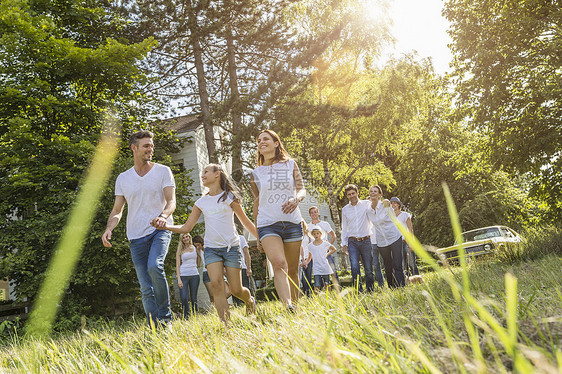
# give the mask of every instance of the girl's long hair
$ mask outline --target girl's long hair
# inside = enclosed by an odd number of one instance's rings
[[[286,161],[290,159],[290,157],[279,137],[277,133],[272,130],[266,129],[261,131],[256,137],[256,141],[259,136],[263,133],[267,133],[271,136],[274,142],[278,142],[280,144],[276,148],[275,157],[274,155],[273,161],[276,162],[282,161]],[[264,156],[260,154],[259,147],[257,153],[257,165],[259,166],[263,165],[264,161],[265,161]]]
[[[185,234],[180,234],[176,255],[181,255],[181,254],[187,246],[192,245],[193,245],[192,238],[190,234],[188,233],[183,233]],[[186,236],[190,238],[190,243],[187,244],[183,242],[183,238]]]
[[[229,177],[221,166],[217,164],[211,164],[207,165],[212,168],[213,172],[220,172],[220,178],[219,182],[221,188],[224,192],[218,200],[218,202],[225,201],[230,193],[234,196],[234,201],[241,201],[239,190],[236,185]]]

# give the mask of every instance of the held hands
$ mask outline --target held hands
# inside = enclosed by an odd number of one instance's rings
[[[282,212],[285,214],[289,214],[291,213],[297,208],[300,201],[299,199],[295,198],[290,198],[289,200],[285,202],[282,206]]]
[[[159,216],[155,218],[149,224],[157,229],[164,230],[162,229],[167,229],[167,222],[165,218],[161,216]]]

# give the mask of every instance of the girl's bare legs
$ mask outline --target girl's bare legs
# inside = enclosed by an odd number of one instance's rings
[[[280,237],[272,235],[264,238],[260,241],[268,259],[272,265],[274,274],[274,285],[280,300],[286,305],[292,305],[291,298],[291,291],[288,278],[288,268],[287,261],[285,257],[284,243]],[[300,254],[300,247],[299,249],[299,256]]]
[[[292,305],[293,301],[297,301],[300,293],[298,271],[301,241],[291,242],[283,242],[281,238],[277,236],[268,236],[261,241],[262,245],[267,256],[272,265],[274,273],[274,282],[277,293],[281,301],[286,305]]]
[[[220,319],[225,322],[230,319],[229,307],[226,296],[225,291],[225,285],[223,273],[223,269],[224,267],[223,262],[215,262],[207,265],[208,274],[210,279],[210,286],[213,297],[216,310]]]
[[[290,288],[291,300],[295,303],[297,302],[300,296],[301,292],[300,290],[299,267],[301,241],[294,242],[284,242],[284,251],[288,269],[289,282]]]
[[[247,313],[253,313],[255,305],[252,299],[250,291],[242,285],[241,269],[229,267],[226,267],[226,274],[228,282],[232,295],[242,300],[246,305],[247,309]]]

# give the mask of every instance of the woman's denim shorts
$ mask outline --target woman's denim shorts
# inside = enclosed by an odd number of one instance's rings
[[[239,249],[239,246],[232,246],[229,251],[227,247],[216,248],[204,247],[204,257],[206,266],[212,263],[217,262],[223,262],[224,266],[228,267],[242,269],[242,255]]]
[[[266,226],[258,227],[258,233],[260,241],[269,236],[277,236],[281,238],[283,242],[293,242],[302,240],[303,234],[302,225],[286,221],[280,221],[273,224]]]

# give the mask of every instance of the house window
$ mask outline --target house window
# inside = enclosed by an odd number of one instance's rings
[[[5,289],[0,289],[0,301],[4,301],[7,300],[7,293]]]
[[[180,160],[176,160],[172,161],[175,167],[173,171],[176,173],[181,172],[179,173],[185,172],[184,160],[182,159],[178,159]]]

